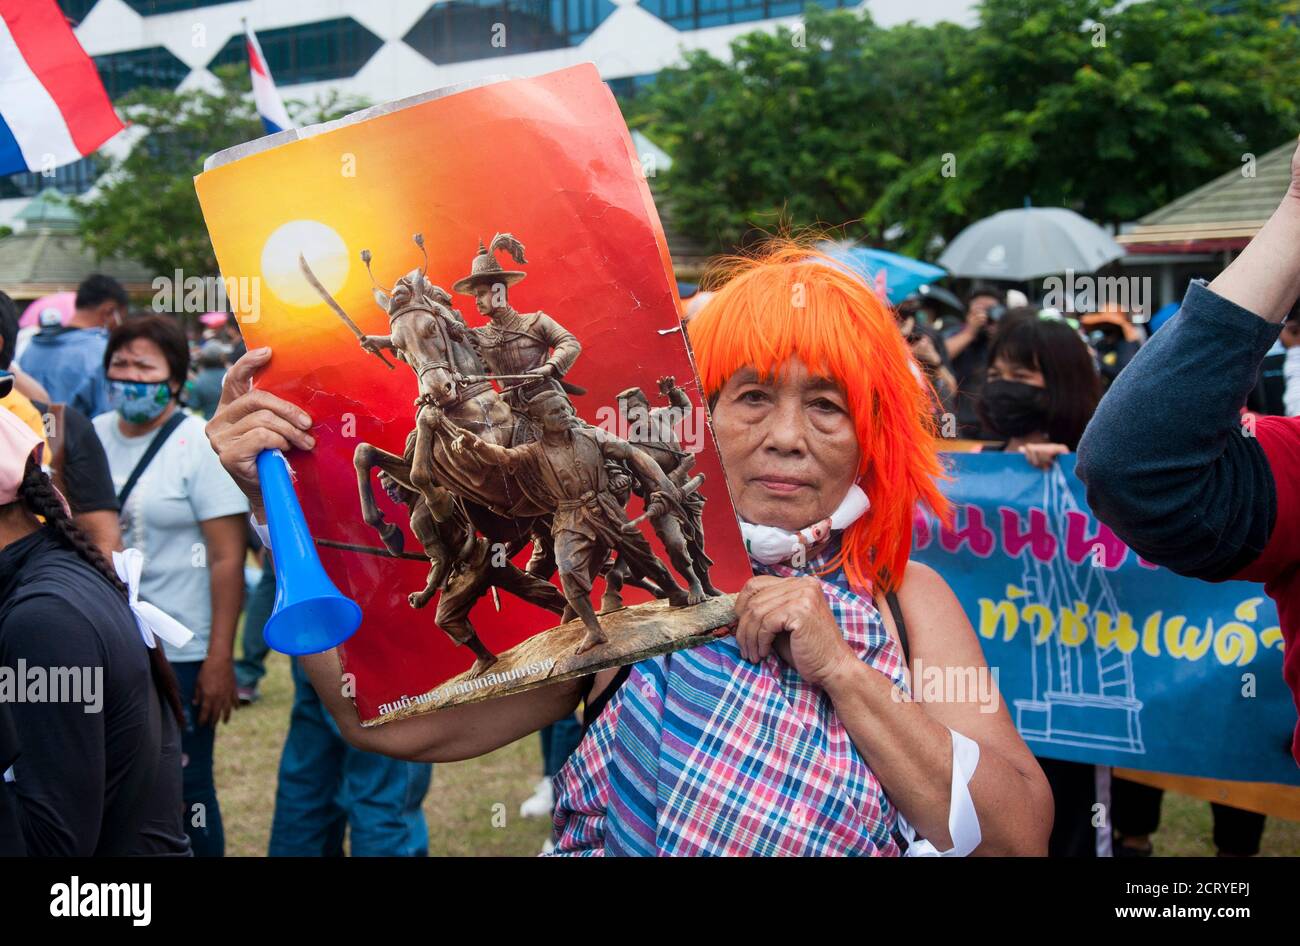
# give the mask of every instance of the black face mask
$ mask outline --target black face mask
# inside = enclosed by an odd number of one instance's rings
[[[1021,382],[1002,380],[990,380],[984,385],[977,410],[985,423],[998,434],[1008,437],[1017,437],[1045,431],[1047,427],[1047,406],[1045,389]]]

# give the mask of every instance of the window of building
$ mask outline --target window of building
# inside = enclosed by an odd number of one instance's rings
[[[286,85],[346,78],[355,75],[384,43],[380,38],[350,17],[257,32],[257,38],[276,85]],[[231,63],[247,64],[244,34],[232,36],[208,65],[209,70]]]
[[[450,0],[433,5],[403,38],[406,43],[435,63],[451,63],[518,54],[577,45],[614,11],[614,4],[608,0]]]
[[[140,87],[174,89],[189,74],[190,68],[164,47],[159,46],[148,48],[114,53],[92,57],[110,98],[115,100]]]
[[[33,196],[50,186],[65,194],[78,195],[89,190],[103,169],[101,162],[92,155],[58,168],[48,177],[38,173],[26,172],[0,178],[0,199]]]
[[[94,6],[97,0],[58,0],[58,4],[65,17],[75,24],[80,23]]]
[[[636,96],[650,83],[657,77],[658,73],[650,73],[605,80],[617,99],[630,99]]]
[[[212,6],[234,2],[236,0],[123,0],[126,4],[142,16],[171,13],[207,6]],[[94,0],[89,0],[89,4],[93,6]]]
[[[642,8],[678,29],[686,30],[795,15],[802,13],[806,1],[829,9],[856,6],[859,0],[639,0]]]

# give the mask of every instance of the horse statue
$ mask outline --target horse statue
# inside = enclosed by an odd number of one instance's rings
[[[401,456],[364,442],[358,445],[353,455],[364,522],[376,529],[385,547],[395,554],[402,550],[403,532],[396,524],[386,522],[375,500],[371,474],[378,468],[398,483],[425,496],[430,509],[439,508],[435,492],[440,486],[460,498],[469,520],[489,541],[502,544],[511,559],[531,540],[535,549],[526,571],[549,580],[556,570],[550,536],[551,509],[540,508],[501,466],[487,464],[452,447],[459,431],[468,429],[487,442],[509,448],[531,433],[530,420],[516,414],[494,386],[477,346],[477,339],[460,312],[452,307],[452,296],[427,278],[428,259],[421,234],[413,239],[424,255],[424,264],[399,278],[391,290],[385,290],[374,280],[369,250],[362,250],[361,257],[372,277],[374,299],[388,315],[389,335],[366,335],[356,329],[362,350],[378,355],[387,350],[409,366],[417,378],[416,419]],[[649,579],[621,568],[607,574],[608,595],[602,610],[621,607],[621,587],[626,581],[662,598],[666,594]],[[326,301],[337,306],[318,285]],[[525,425],[526,431],[515,432],[518,424]]]
[[[386,335],[360,335],[360,344],[364,351],[377,354],[387,349],[414,371],[418,386],[416,425],[401,456],[367,443],[360,443],[353,454],[364,520],[378,531],[387,549],[400,550],[401,530],[386,522],[376,503],[370,473],[377,467],[403,485],[431,498],[436,487],[444,487],[465,501],[466,513],[488,540],[504,543],[511,557],[531,538],[548,539],[549,510],[539,509],[500,469],[451,452],[450,443],[458,428],[468,428],[487,441],[509,446],[516,421],[509,407],[489,381],[473,335],[461,314],[451,307],[451,295],[427,279],[427,254],[423,265],[400,277],[390,292],[376,284],[372,294],[388,315],[390,332]],[[371,256],[367,250],[360,254],[369,272]],[[423,238],[417,234],[414,241],[424,251]]]

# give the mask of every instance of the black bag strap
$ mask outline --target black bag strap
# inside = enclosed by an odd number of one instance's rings
[[[910,651],[905,621],[900,603],[895,592],[889,591],[885,596],[887,604],[893,617],[902,651],[905,666],[910,667]]]
[[[596,675],[592,673],[584,699],[584,707],[582,723],[582,731],[584,735],[617,691],[626,681],[630,675],[632,664],[625,664],[619,668],[616,674],[601,692],[592,697],[592,691],[595,686]]]
[[[119,508],[124,510],[127,499],[131,493],[142,475],[170,435],[185,421],[186,414],[178,407],[172,417],[161,427],[132,471],[117,497]]]

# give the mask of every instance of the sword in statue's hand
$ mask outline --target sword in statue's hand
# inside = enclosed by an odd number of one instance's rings
[[[359,339],[365,339],[365,334],[350,318],[343,309],[325,288],[311,269],[304,255],[299,253],[299,266],[306,280],[332,310]],[[370,351],[375,355],[390,369],[395,369],[395,365],[390,362],[381,351]]]

